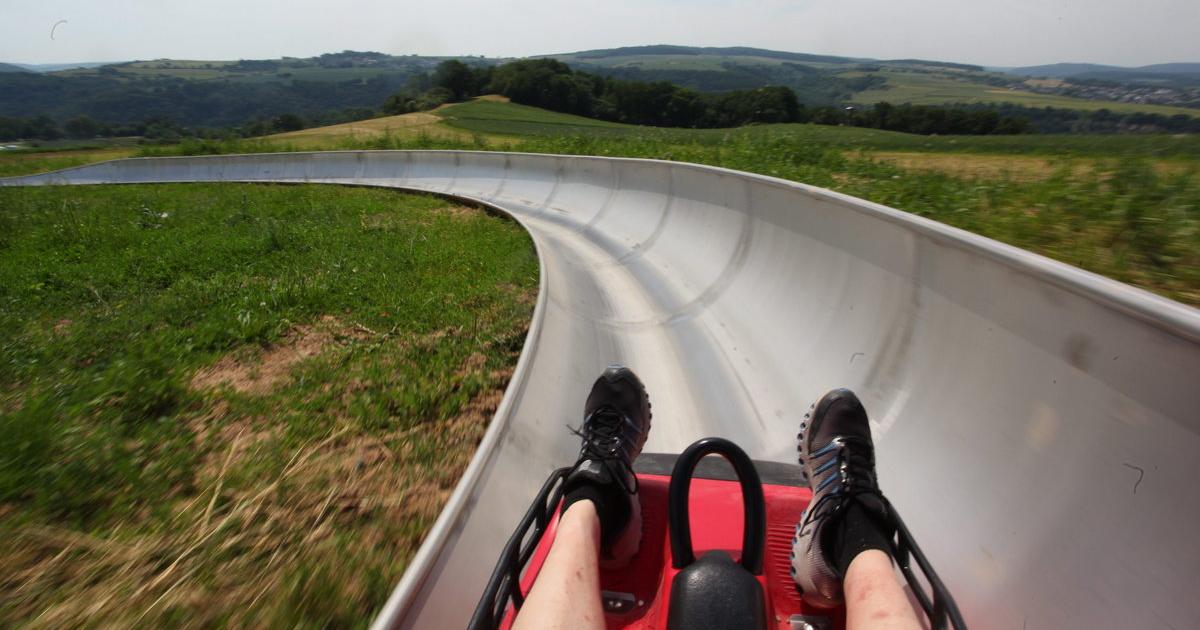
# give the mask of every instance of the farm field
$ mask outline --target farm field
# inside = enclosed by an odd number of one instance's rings
[[[0,188],[0,411],[7,438],[0,449],[0,627],[362,627],[381,607],[465,467],[499,402],[524,340],[538,280],[536,258],[527,235],[511,221],[431,197],[354,187],[176,184],[160,186]]]
[[[887,80],[883,86],[859,92],[853,96],[854,102],[866,105],[882,101],[923,105],[937,105],[957,103],[1011,103],[1032,107],[1050,107],[1091,111],[1106,109],[1117,112],[1139,112],[1159,114],[1170,116],[1180,114],[1191,116],[1200,116],[1199,109],[1150,104],[1093,100],[1004,88],[965,79],[957,79],[947,74],[933,74],[899,70],[884,69],[877,73]]]
[[[411,139],[424,135],[430,138],[465,141],[473,137],[470,132],[441,124],[442,118],[433,113],[416,112],[407,114],[383,117],[322,127],[317,127],[267,136],[262,141],[293,147],[297,149],[322,149],[345,140],[368,141],[384,136]]]

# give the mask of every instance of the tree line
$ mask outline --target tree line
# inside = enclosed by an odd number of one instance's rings
[[[259,119],[269,119],[288,111],[307,118],[349,108],[366,108],[377,112],[383,101],[406,86],[409,77],[418,70],[387,70],[373,76],[334,81],[286,79],[280,75],[256,80],[228,78],[205,80],[193,80],[172,76],[142,77],[131,72],[66,76],[25,73],[0,73],[0,116],[31,118],[44,114],[60,122],[83,115],[115,125],[129,125],[152,119],[171,120],[188,127],[231,128]]]
[[[258,117],[242,125],[227,127],[185,126],[169,118],[155,117],[132,123],[114,123],[96,120],[86,115],[73,117],[60,124],[51,117],[45,115],[29,118],[0,116],[0,141],[73,139],[80,140],[117,137],[138,137],[157,142],[172,142],[185,138],[207,138],[252,137],[367,119],[377,116],[379,112],[369,108],[348,108],[309,116],[286,113],[270,117]]]
[[[1105,134],[1128,133],[1200,133],[1200,115],[1175,114],[1170,116],[1156,113],[1138,112],[1119,112],[1103,108],[1089,111],[1049,107],[1033,107],[1005,103],[986,106],[1002,116],[1021,118],[1027,121],[1031,130],[1036,133],[1055,134]],[[955,107],[962,109],[975,110],[983,108],[981,104],[963,104]]]
[[[432,74],[415,78],[406,89],[388,98],[384,108],[387,113],[406,113],[487,93],[503,94],[516,103],[615,122],[663,127],[720,128],[756,124],[800,122],[868,127],[920,134],[1018,134],[1031,130],[1026,120],[989,110],[880,103],[870,108],[848,108],[828,106],[808,107],[801,103],[794,92],[784,85],[704,94],[666,81],[636,81],[596,75],[574,69],[555,59],[518,60],[498,66],[470,66],[454,59],[441,63]]]

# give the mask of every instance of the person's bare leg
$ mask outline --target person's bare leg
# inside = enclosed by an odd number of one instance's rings
[[[855,556],[848,568],[843,582],[848,630],[875,629],[898,630],[918,630],[922,627],[910,602],[896,579],[890,556],[880,550],[870,549]]]
[[[602,554],[607,566],[623,566],[638,552],[642,531],[640,504],[636,495],[637,481],[632,465],[645,443],[651,420],[650,402],[644,386],[632,371],[620,365],[609,365],[594,383],[585,403],[583,426],[574,432],[583,437],[578,461],[566,474],[562,487],[561,515],[550,551],[514,623],[517,630],[578,628],[602,630],[605,626],[601,600],[599,565]]]
[[[570,505],[559,521],[556,534],[548,556],[513,626],[514,630],[545,629],[603,629],[605,625],[601,603],[598,562],[601,528],[595,505],[591,501],[581,500]]]

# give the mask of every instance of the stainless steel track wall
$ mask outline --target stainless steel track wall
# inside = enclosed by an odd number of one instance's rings
[[[1200,316],[1196,310],[1031,254],[881,206],[805,185],[708,167],[641,160],[471,152],[341,152],[126,160],[3,182],[13,184],[199,181],[319,182],[383,186],[449,194],[486,203],[510,214],[530,231],[542,261],[542,288],[526,348],[504,401],[471,467],[376,625],[446,629],[464,625],[504,539],[549,469],[571,462],[579,445],[565,425],[577,423],[590,380],[609,362],[625,362],[644,376],[655,408],[649,451],[678,451],[696,438],[713,434],[738,440],[754,457],[792,462],[797,424],[813,399],[834,386],[855,388],[874,417],[882,484],[954,591],[967,617],[979,627],[1200,626],[1200,539],[1194,532],[1200,509]]]

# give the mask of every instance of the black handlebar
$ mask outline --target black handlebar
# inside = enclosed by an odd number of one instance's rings
[[[674,568],[680,569],[690,565],[695,559],[692,544],[688,509],[691,478],[697,465],[703,457],[714,453],[723,457],[733,466],[740,483],[743,503],[743,538],[741,564],[746,570],[755,575],[762,575],[765,533],[765,506],[762,485],[752,460],[734,443],[726,439],[713,437],[700,440],[692,444],[678,457],[673,470],[669,489],[668,510],[670,537]]]

